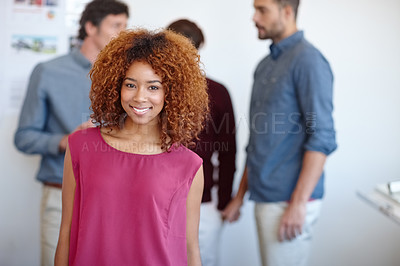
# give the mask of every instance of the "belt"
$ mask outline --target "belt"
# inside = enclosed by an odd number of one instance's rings
[[[45,182],[44,183],[45,186],[53,187],[55,188],[62,189],[62,184],[57,183]]]

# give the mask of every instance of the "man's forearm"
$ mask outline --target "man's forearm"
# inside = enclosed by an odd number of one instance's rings
[[[38,130],[26,129],[20,128],[22,129],[18,129],[15,135],[14,140],[17,149],[27,154],[56,155],[60,153],[59,148],[59,144],[64,134],[52,134]]]
[[[244,196],[246,193],[248,189],[248,180],[247,175],[248,177],[247,170],[247,166],[246,166],[244,171],[242,177],[237,194],[236,193],[236,198],[243,200]]]
[[[291,197],[291,203],[305,203],[309,200],[312,193],[322,174],[325,162],[327,157],[324,153],[313,151],[306,151],[303,160],[302,168],[294,191]]]

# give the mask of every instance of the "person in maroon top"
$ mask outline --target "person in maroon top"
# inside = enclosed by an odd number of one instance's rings
[[[227,90],[222,84],[207,78],[209,92],[210,108],[210,116],[203,130],[199,136],[199,140],[195,141],[196,145],[192,150],[198,154],[203,160],[204,176],[204,190],[202,199],[200,219],[199,237],[202,266],[218,265],[219,239],[223,223],[223,219],[220,212],[224,209],[231,199],[232,188],[235,169],[236,146],[234,114],[231,101],[230,96]],[[190,39],[198,50],[204,42],[204,36],[200,28],[194,23],[185,19],[181,19],[170,24],[167,28],[181,34]],[[214,187],[218,187],[218,201],[212,198]]]

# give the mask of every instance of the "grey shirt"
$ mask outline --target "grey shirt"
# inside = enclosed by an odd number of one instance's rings
[[[92,67],[90,61],[83,56],[79,50],[73,50],[71,53],[37,65],[32,72],[23,106],[21,112],[19,122],[14,141],[17,148],[21,151],[28,154],[41,154],[42,158],[39,171],[38,170],[37,179],[42,182],[62,183],[64,156],[64,152],[59,152],[59,143],[63,136],[70,133],[79,125],[89,119],[90,112],[89,107],[90,105],[89,94],[91,83],[88,73]]]
[[[336,149],[337,145],[332,114],[333,110],[333,75],[329,63],[321,53],[304,38],[302,30],[270,46],[271,53],[260,62],[254,74],[254,81],[250,109],[250,136],[247,151],[247,164],[250,199],[259,202],[276,202],[289,200],[297,183],[301,169],[304,155],[306,151],[316,151],[328,155]],[[320,179],[310,197],[316,200],[322,198],[324,193],[324,173]]]

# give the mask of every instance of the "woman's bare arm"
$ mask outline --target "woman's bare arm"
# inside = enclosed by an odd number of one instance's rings
[[[58,243],[55,256],[55,266],[67,266],[68,264],[69,253],[70,235],[71,226],[73,210],[73,206],[75,191],[76,183],[73,171],[71,157],[68,145],[67,145],[64,166],[63,180],[62,191],[62,217],[60,230]]]
[[[188,194],[186,206],[187,208],[187,219],[186,232],[187,246],[188,266],[197,266],[201,264],[198,235],[200,214],[200,208],[204,185],[204,181],[203,166],[201,166],[197,172],[195,176]]]

